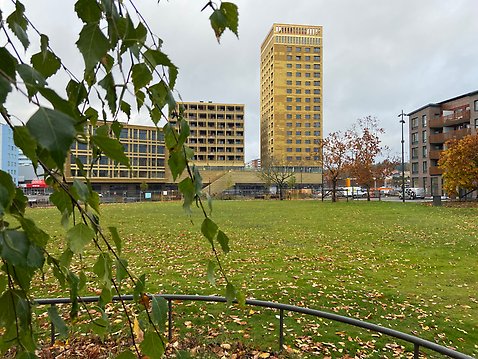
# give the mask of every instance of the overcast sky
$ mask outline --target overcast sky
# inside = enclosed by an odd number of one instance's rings
[[[246,160],[259,157],[259,68],[260,46],[274,22],[319,25],[323,25],[323,87],[324,127],[325,133],[349,128],[358,118],[370,115],[377,117],[385,130],[384,143],[391,147],[393,154],[398,155],[400,150],[400,125],[398,115],[402,109],[407,113],[431,102],[438,102],[478,89],[478,0],[402,0],[398,1],[374,0],[234,0],[239,7],[239,40],[230,32],[225,33],[219,46],[209,25],[210,10],[200,11],[206,0],[172,0],[150,1],[137,1],[143,14],[153,29],[164,41],[163,49],[180,69],[177,87],[184,101],[207,101],[246,104]],[[42,32],[50,34],[51,45],[72,68],[83,60],[74,46],[81,24],[72,13],[74,1],[25,0],[28,15]],[[2,10],[9,1],[0,0]]]

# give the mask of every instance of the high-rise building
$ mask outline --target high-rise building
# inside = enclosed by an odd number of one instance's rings
[[[177,104],[183,108],[183,115],[190,127],[190,135],[187,141],[188,146],[194,150],[194,162],[197,166],[204,167],[211,169],[224,169],[243,168],[245,163],[244,160],[244,104],[230,104],[207,102],[182,102]],[[170,119],[170,123],[174,123],[175,119]]]
[[[442,195],[442,170],[437,166],[441,151],[446,150],[446,142],[451,139],[459,139],[471,134],[477,134],[478,128],[478,91],[469,93],[440,102],[426,105],[408,114],[410,121],[409,125],[411,178],[412,187],[424,187],[428,195]]]
[[[274,24],[261,46],[260,89],[260,100],[261,159],[263,167],[270,164],[297,168],[298,171],[319,172],[321,168],[321,158],[320,143],[323,135],[322,76],[323,61],[322,54],[322,26]]]
[[[13,136],[13,131],[9,126],[4,124],[0,124],[0,169],[10,174],[15,184],[18,184],[18,149],[14,143]]]

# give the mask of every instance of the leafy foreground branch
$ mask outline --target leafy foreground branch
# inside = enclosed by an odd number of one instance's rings
[[[161,120],[177,119],[178,127],[166,123],[163,130],[169,155],[168,164],[174,179],[184,178],[178,185],[184,197],[184,207],[188,212],[195,203],[205,216],[200,230],[211,246],[213,259],[208,266],[208,277],[213,284],[216,265],[226,284],[226,296],[229,302],[235,299],[243,303],[244,298],[228,279],[219,259],[218,246],[227,254],[229,250],[227,235],[213,222],[201,198],[202,179],[197,169],[191,162],[193,151],[185,145],[189,132],[189,127],[176,103],[173,92],[179,70],[161,49],[162,41],[154,34],[133,1],[105,0],[77,0],[73,11],[83,26],[75,43],[85,63],[79,74],[69,68],[55,52],[47,34],[42,33],[29,19],[24,5],[19,1],[11,1],[11,12],[7,15],[1,9],[0,50],[0,113],[13,131],[15,143],[32,162],[35,170],[42,169],[46,181],[53,190],[50,200],[59,210],[58,223],[66,229],[65,245],[53,244],[66,249],[58,258],[47,251],[51,237],[24,214],[28,201],[22,191],[16,187],[9,174],[0,170],[0,252],[2,263],[0,275],[0,353],[14,347],[19,358],[35,358],[36,342],[35,325],[32,321],[32,281],[45,272],[51,272],[63,289],[68,291],[71,299],[70,318],[73,323],[80,311],[79,294],[85,292],[88,279],[85,268],[72,267],[74,258],[80,257],[88,245],[96,248],[97,258],[92,269],[101,292],[98,308],[99,317],[90,317],[90,329],[101,335],[107,332],[109,323],[105,308],[115,294],[119,295],[132,288],[136,306],[131,307],[121,303],[130,333],[130,346],[118,356],[124,358],[145,355],[155,359],[163,355],[167,343],[162,334],[165,323],[165,302],[148,297],[146,275],[135,276],[129,269],[127,260],[122,256],[122,241],[116,228],[102,228],[98,194],[92,190],[90,179],[94,164],[105,155],[126,171],[131,166],[119,140],[122,127],[119,118],[130,118],[133,111],[147,113],[157,128]],[[233,3],[222,2],[219,7],[210,1],[203,9],[211,8],[210,22],[218,41],[227,27],[237,35],[238,11]],[[25,122],[7,104],[7,99],[13,95],[16,103],[23,101],[25,106],[35,106],[37,111]],[[91,149],[94,159],[89,166],[68,152],[75,142],[85,144]],[[68,333],[68,327],[54,306],[48,310],[49,317],[64,338]],[[77,165],[82,179],[67,183],[65,168],[68,161]],[[65,97],[48,85],[47,80],[56,77],[64,86]],[[147,319],[146,325],[137,320],[138,311],[143,311]],[[140,343],[136,334],[140,331],[145,334]],[[32,57],[26,57],[27,48]]]

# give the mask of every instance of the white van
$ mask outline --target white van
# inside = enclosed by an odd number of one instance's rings
[[[417,198],[424,199],[426,193],[424,188],[405,188],[405,199],[412,199],[412,200]],[[402,191],[400,191],[399,194],[399,198],[402,199]]]
[[[339,189],[339,190],[344,197],[351,197],[355,198],[360,197],[366,197],[367,193],[366,191],[359,187],[343,187]]]

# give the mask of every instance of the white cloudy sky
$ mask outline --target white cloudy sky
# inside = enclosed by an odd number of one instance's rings
[[[184,100],[244,103],[246,107],[246,160],[259,157],[259,67],[260,45],[274,22],[323,25],[324,83],[324,125],[326,133],[349,128],[356,119],[369,115],[376,116],[386,131],[383,142],[391,147],[394,154],[400,151],[400,127],[398,115],[402,110],[409,112],[431,102],[437,102],[478,89],[478,2],[474,0],[250,0],[234,0],[239,7],[239,40],[230,33],[225,33],[219,46],[208,23],[209,11],[199,12],[207,0],[173,0],[149,1],[136,1],[153,30],[164,40],[164,50],[180,69],[177,87]],[[82,26],[72,13],[74,1],[25,0],[28,15],[43,32],[50,34],[52,47],[73,67],[83,60],[73,45]],[[0,6],[3,10],[9,1],[0,0]]]

